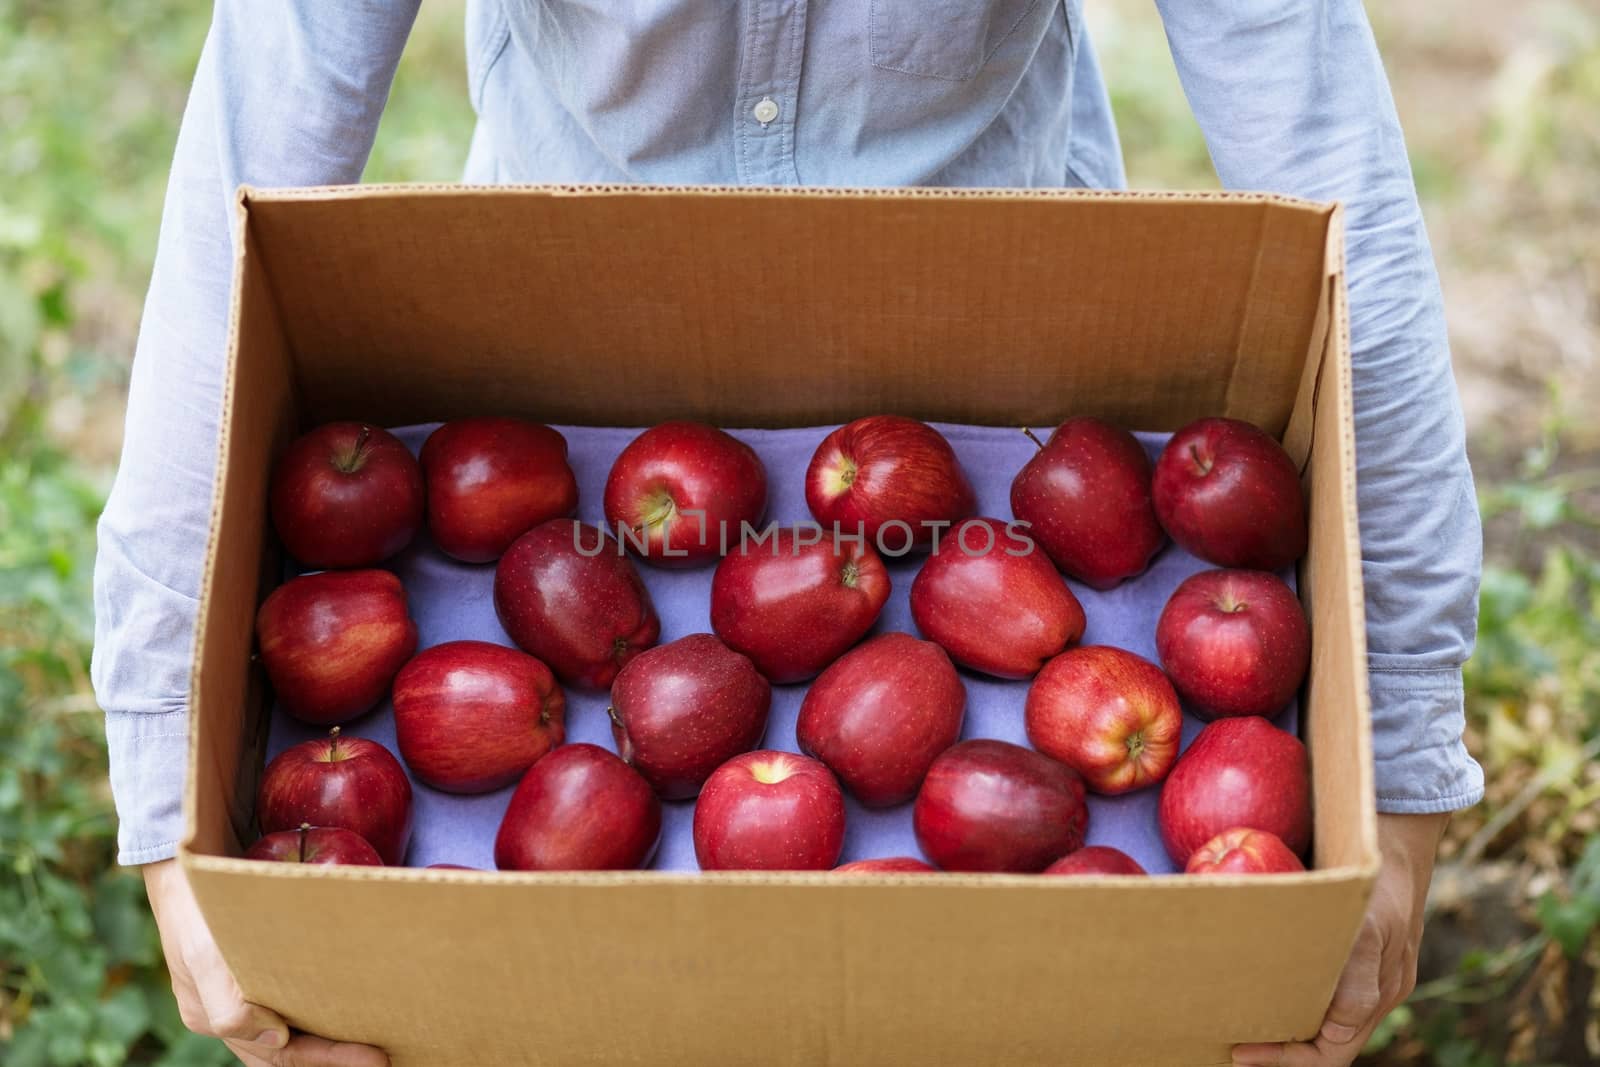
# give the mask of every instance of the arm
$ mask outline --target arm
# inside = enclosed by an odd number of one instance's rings
[[[119,816],[119,861],[142,865],[172,857],[181,831],[181,802],[187,754],[187,702],[198,594],[213,484],[232,268],[233,195],[238,184],[297,185],[355,182],[365,163],[418,2],[257,3],[252,0],[218,2],[181,127],[163,215],[160,241],[133,365],[121,466],[100,523],[95,578],[96,638],[92,673],[98,699],[106,711],[113,791]],[[158,917],[199,924],[197,911],[165,907],[155,891],[182,885],[181,877],[147,878]],[[210,938],[176,937],[163,925],[167,947]],[[173,958],[176,985],[185,963]]]
[[[1396,112],[1379,55],[1359,0],[1158,0],[1177,67],[1223,183],[1345,203],[1362,550],[1365,581],[1378,809],[1387,815],[1432,815],[1470,806],[1482,795],[1482,772],[1465,750],[1461,667],[1473,648],[1481,552],[1481,533],[1448,349],[1440,292]],[[1402,830],[1418,822],[1383,818],[1386,870],[1400,866],[1427,873],[1437,835]]]

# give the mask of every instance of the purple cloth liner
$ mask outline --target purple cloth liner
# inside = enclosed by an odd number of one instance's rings
[[[477,639],[512,645],[497,620],[492,599],[494,565],[462,564],[436,551],[424,533],[389,565],[405,583],[422,648],[452,640]],[[1070,582],[1088,617],[1083,643],[1116,645],[1155,661],[1154,628],[1165,601],[1180,582],[1208,565],[1169,543],[1144,574],[1104,593]],[[494,837],[513,787],[480,796],[454,796],[415,783],[415,827],[407,861],[411,866],[451,863],[492,870]],[[976,489],[981,514],[1008,519],[1010,482],[1036,449],[1017,429],[940,424]],[[756,449],[769,472],[769,518],[784,524],[811,519],[804,499],[804,478],[810,457],[830,428],[729,431]],[[1173,872],[1156,825],[1158,787],[1116,797],[1091,796],[1088,842],[1122,848],[1153,874]],[[709,632],[709,590],[713,567],[676,572],[639,564],[662,624],[662,643],[698,632]],[[1023,716],[1028,681],[1001,681],[963,670],[968,699],[963,738],[995,738],[1027,745]],[[580,489],[579,517],[586,523],[603,523],[603,486],[614,459],[640,430],[561,426]],[[848,827],[842,861],[900,855],[921,856],[912,829],[911,804],[879,811],[864,809],[846,794]],[[692,837],[693,801],[665,803],[662,839],[652,865],[657,870],[697,870]],[[607,694],[567,688],[567,742],[591,742],[615,751],[606,714]],[[886,559],[894,587],[873,633],[901,630],[916,634],[909,607],[909,589],[924,556]],[[806,684],[776,686],[764,747],[796,751],[795,723]],[[387,703],[343,728],[346,734],[378,740],[398,755],[391,706]],[[324,732],[275,711],[270,729],[269,756]],[[416,453],[435,424],[396,429],[396,435]],[[1168,435],[1138,434],[1153,460]],[[1275,722],[1297,732],[1297,709],[1291,705]],[[1186,712],[1184,743],[1188,745],[1203,724]]]

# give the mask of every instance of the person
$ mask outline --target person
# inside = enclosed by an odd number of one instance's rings
[[[1122,186],[1125,180],[1108,96],[1078,0],[652,0],[598,5],[570,0],[468,0],[468,92],[478,117],[464,176],[468,182],[626,182],[752,185]],[[1438,284],[1393,101],[1361,0],[1157,0],[1179,73],[1224,185],[1344,202],[1381,867],[1365,923],[1317,1036],[1309,1042],[1236,1047],[1235,1063],[1299,1067],[1350,1063],[1375,1026],[1413,987],[1426,888],[1447,813],[1478,801],[1483,776],[1464,748],[1461,666],[1473,647],[1481,536]],[[218,0],[178,139],[156,261],[134,362],[121,467],[99,528],[94,682],[106,715],[122,864],[142,865],[185,1023],[226,1040],[244,1063],[364,1067],[385,1062],[381,1051],[294,1033],[267,1007],[244,1003],[172,858],[179,837],[191,646],[211,495],[229,302],[234,188],[242,182],[274,187],[358,181],[420,0],[347,2]]]

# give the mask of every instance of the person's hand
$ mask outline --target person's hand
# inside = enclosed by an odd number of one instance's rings
[[[1232,1050],[1235,1067],[1347,1067],[1354,1062],[1379,1022],[1410,995],[1414,988],[1426,897],[1437,849],[1448,815],[1378,815],[1381,867],[1360,933],[1337,986],[1318,1035],[1310,1042],[1238,1045]]]
[[[217,1037],[248,1067],[387,1067],[388,1058],[382,1051],[365,1045],[336,1042],[311,1035],[291,1033],[284,1019],[270,1010],[245,1001],[215,944],[180,867],[173,859],[143,866],[144,879],[184,1026],[197,1033]]]

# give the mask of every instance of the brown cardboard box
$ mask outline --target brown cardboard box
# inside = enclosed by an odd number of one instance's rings
[[[1313,1034],[1356,932],[1376,867],[1340,213],[1333,207],[1266,197],[1007,192],[368,188],[243,193],[223,433],[197,644],[185,866],[220,947],[247,995],[309,1030],[386,1046],[400,1065],[532,1063],[1224,1064],[1230,1043]],[[1097,414],[1133,428],[1170,430],[1201,414],[1243,416],[1278,434],[1305,471],[1313,532],[1299,582],[1315,631],[1303,726],[1315,774],[1315,870],[1305,875],[1135,882],[958,875],[840,880],[828,875],[508,874],[254,864],[232,858],[248,832],[265,728],[261,680],[250,662],[252,614],[277,566],[264,507],[270,462],[300,428],[338,416],[394,425],[496,411],[560,422],[639,426],[675,416],[739,426],[824,424],[884,410],[941,420],[1049,426],[1068,414]]]

